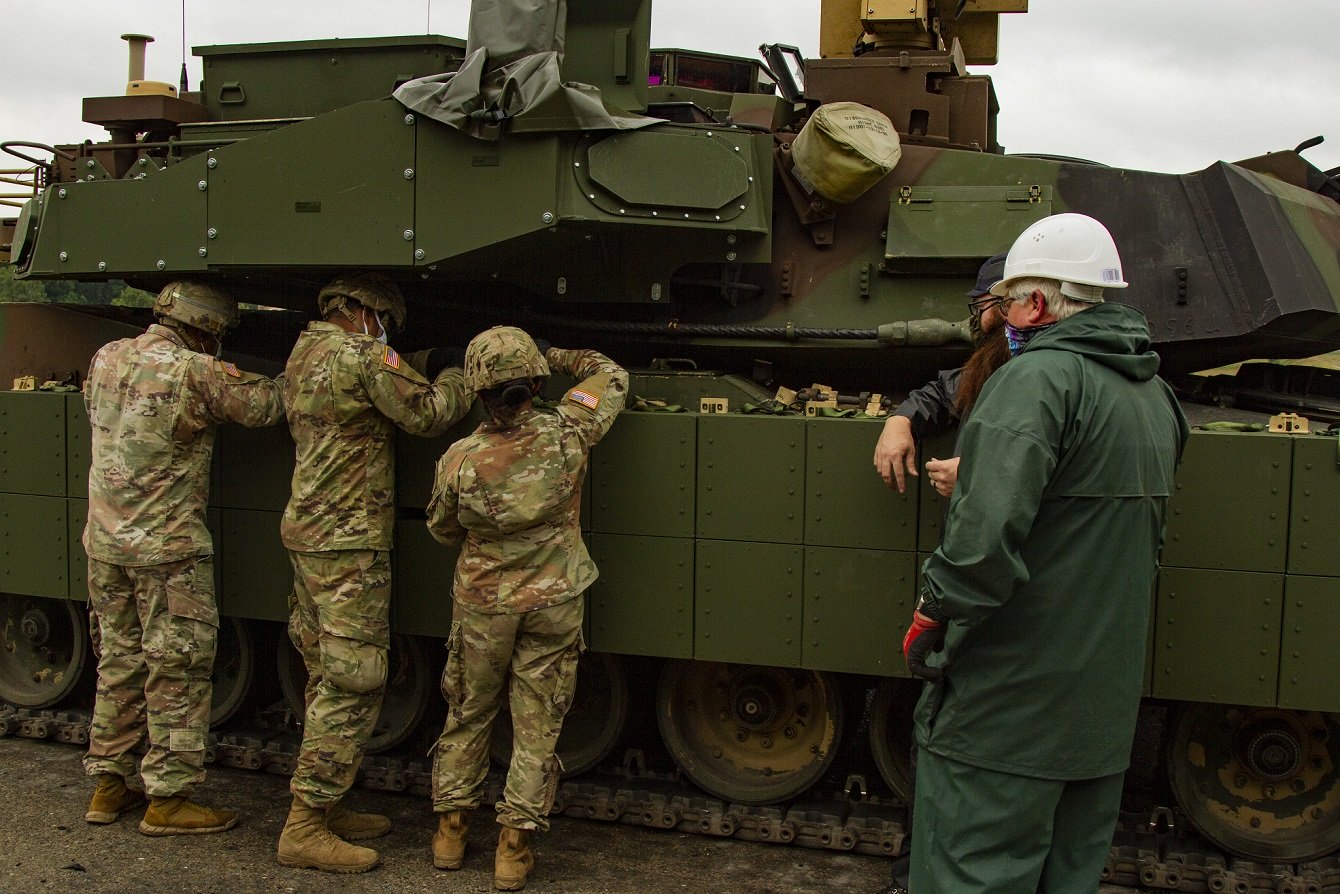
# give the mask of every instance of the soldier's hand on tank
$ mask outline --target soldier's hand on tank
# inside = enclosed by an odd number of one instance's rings
[[[942,649],[945,636],[945,623],[934,620],[919,611],[914,611],[913,620],[905,635],[902,646],[903,653],[910,673],[914,676],[936,684],[943,678],[943,668],[929,666],[926,662],[929,655]]]
[[[925,464],[929,479],[938,494],[946,498],[951,496],[956,484],[958,467],[960,459],[956,457],[943,460],[934,457]]]
[[[546,340],[541,338],[533,338],[537,348],[541,356],[546,356],[553,345]]]
[[[901,493],[905,491],[907,475],[918,476],[916,465],[916,447],[909,420],[903,416],[893,415],[886,421],[875,449],[873,460],[875,469],[888,487],[895,488]]]

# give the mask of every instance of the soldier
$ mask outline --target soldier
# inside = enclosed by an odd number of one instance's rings
[[[575,688],[586,590],[599,574],[580,535],[579,502],[590,450],[607,432],[625,401],[629,378],[624,370],[596,351],[548,349],[543,355],[528,334],[513,327],[495,327],[473,338],[465,357],[466,385],[479,394],[491,417],[475,433],[453,444],[438,462],[428,516],[429,532],[444,544],[463,542],[454,577],[455,610],[442,686],[449,713],[433,759],[434,805],[440,824],[431,844],[435,867],[452,870],[462,867],[469,811],[479,805],[487,766],[489,732],[509,679],[514,745],[503,800],[496,805],[500,834],[495,856],[495,888],[521,890],[534,863],[528,844],[531,831],[546,830],[561,770],[554,749]],[[553,410],[534,408],[532,401],[551,368],[580,379]]]
[[[281,526],[282,543],[289,549],[296,582],[290,600],[289,634],[309,673],[302,745],[290,786],[294,799],[277,846],[280,864],[349,874],[373,869],[381,859],[375,850],[346,843],[385,835],[391,827],[387,817],[349,811],[339,804],[352,784],[380,710],[386,679],[389,641],[390,563],[394,517],[393,433],[396,426],[415,435],[437,436],[466,414],[471,402],[459,368],[441,370],[430,383],[386,343],[388,321],[403,327],[406,307],[398,287],[389,278],[369,272],[339,276],[319,292],[318,307],[324,319],[308,324],[288,358],[284,396],[297,453],[291,493]]]
[[[230,421],[253,427],[276,424],[284,417],[279,383],[218,360],[223,334],[237,322],[237,302],[221,291],[204,283],[180,281],[165,286],[152,307],[158,322],[140,336],[108,343],[94,355],[84,391],[92,432],[88,519],[82,540],[87,553],[90,612],[96,619],[95,643],[100,639],[97,692],[84,767],[98,782],[85,818],[89,823],[106,824],[145,802],[144,794],[126,783],[137,772],[132,749],[148,736],[148,748],[139,769],[150,802],[138,829],[153,836],[221,832],[236,824],[236,812],[206,808],[190,800],[191,791],[206,778],[203,766],[212,690],[211,677],[219,619],[214,593],[213,548],[205,517],[216,425]]]

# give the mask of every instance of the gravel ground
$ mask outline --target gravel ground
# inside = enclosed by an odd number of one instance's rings
[[[489,811],[480,811],[471,830],[465,868],[455,873],[435,871],[427,847],[436,824],[425,798],[356,790],[348,803],[358,809],[373,809],[390,815],[396,831],[373,843],[383,852],[384,864],[365,875],[338,876],[281,867],[274,860],[275,844],[290,800],[285,777],[212,767],[198,798],[205,804],[234,807],[244,814],[237,828],[225,834],[153,839],[136,832],[138,817],[129,814],[111,826],[89,826],[82,818],[92,786],[80,768],[80,748],[9,737],[0,741],[0,894],[27,892],[87,892],[91,894],[242,894],[246,892],[432,892],[443,891],[492,891],[492,852],[497,830]],[[587,894],[679,894],[717,889],[735,894],[795,894],[819,891],[878,892],[888,881],[887,859],[777,846],[558,817],[535,849],[538,865],[526,890]]]
[[[497,835],[490,811],[480,811],[471,830],[465,868],[452,874],[432,869],[427,848],[436,822],[424,798],[356,790],[348,803],[357,809],[382,811],[392,818],[396,831],[373,843],[383,852],[383,866],[365,875],[338,876],[281,867],[274,860],[275,844],[289,801],[285,777],[213,767],[198,796],[203,803],[236,808],[244,814],[237,828],[225,834],[153,839],[137,833],[138,815],[127,815],[111,826],[90,826],[82,820],[92,784],[82,773],[80,748],[16,738],[0,739],[0,894],[31,892],[86,892],[90,894],[246,894],[254,892],[363,894],[367,892],[492,892],[492,850]],[[734,894],[800,894],[804,892],[876,893],[888,883],[889,862],[885,858],[761,844],[559,817],[535,849],[537,865],[526,890],[586,894],[673,894],[719,891]],[[1129,890],[1103,887],[1104,894]]]

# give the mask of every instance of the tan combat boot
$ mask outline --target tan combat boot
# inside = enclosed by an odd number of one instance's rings
[[[113,822],[123,813],[146,804],[146,797],[143,792],[127,786],[124,778],[115,774],[107,773],[96,775],[97,784],[85,816],[87,822],[97,824],[108,824]]]
[[[495,857],[495,888],[504,891],[514,891],[524,888],[528,875],[534,866],[534,860],[528,845],[530,831],[505,827],[501,829]]]
[[[238,816],[235,811],[211,809],[190,801],[185,795],[167,797],[151,796],[149,805],[139,826],[139,832],[151,836],[164,836],[186,834],[204,834],[226,831],[236,824]]]
[[[333,834],[327,827],[326,810],[311,807],[295,797],[279,840],[277,859],[281,865],[347,874],[361,873],[373,869],[380,861],[380,855],[373,849],[349,844]]]
[[[388,834],[391,828],[391,821],[384,815],[356,812],[338,804],[327,809],[326,814],[326,826],[329,831],[345,841],[353,841],[373,839]]]
[[[466,843],[466,835],[469,823],[469,816],[466,811],[458,810],[439,814],[438,829],[432,840],[433,865],[438,869],[455,870],[462,867]]]

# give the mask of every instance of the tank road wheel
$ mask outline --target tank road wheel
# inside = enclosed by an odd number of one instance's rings
[[[71,694],[80,680],[90,649],[84,602],[0,593],[0,699],[21,708],[45,708],[58,704]]]
[[[220,726],[232,718],[245,701],[253,679],[256,663],[256,640],[250,626],[243,619],[225,617],[220,620],[217,641],[216,656],[212,676],[213,691],[210,715],[210,727]]]
[[[913,679],[885,678],[876,688],[870,708],[869,719],[869,732],[871,752],[882,779],[903,801],[910,801],[912,783],[911,752],[913,737],[913,716],[921,686]]]
[[[583,656],[578,664],[577,685],[572,704],[567,712],[556,748],[564,777],[575,776],[592,769],[608,756],[622,737],[629,702],[627,678],[622,661],[615,655],[604,653],[590,653]],[[509,763],[513,744],[513,728],[505,696],[503,704],[493,724],[490,739],[490,756],[497,765],[505,766]]]
[[[1290,863],[1312,860],[1340,847],[1340,714],[1194,703],[1180,708],[1170,729],[1167,762],[1171,784],[1181,810],[1205,837],[1230,852],[1264,862]]]
[[[428,652],[418,637],[392,633],[388,658],[388,675],[381,711],[373,733],[367,745],[367,754],[385,751],[403,742],[411,735],[423,716],[432,676],[427,657]],[[305,689],[307,681],[307,673],[300,654],[285,635],[278,646],[278,666],[281,689],[293,715],[301,719],[305,712]]]
[[[666,664],[659,685],[657,702],[659,730],[677,765],[694,783],[715,796],[742,804],[769,804],[796,797],[820,780],[836,756],[842,725],[842,697],[834,676],[816,671],[706,662],[672,661]]]

